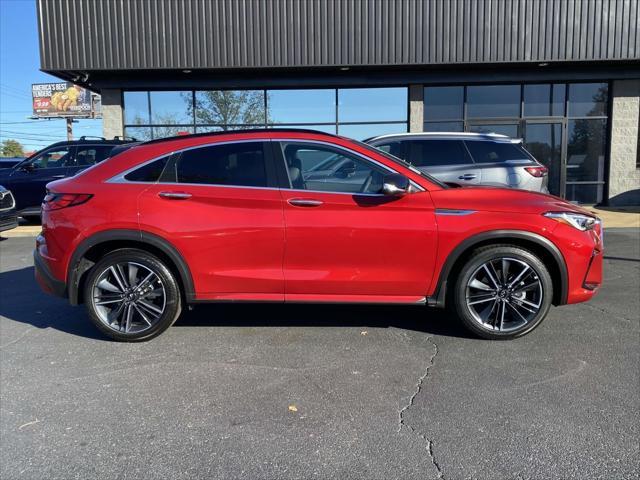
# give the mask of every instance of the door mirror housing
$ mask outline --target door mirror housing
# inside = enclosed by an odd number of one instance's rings
[[[383,180],[382,193],[389,196],[401,196],[405,195],[410,192],[411,184],[409,179],[401,174],[395,173],[384,176]]]

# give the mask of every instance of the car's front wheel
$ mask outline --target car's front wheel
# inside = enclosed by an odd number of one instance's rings
[[[479,336],[490,339],[511,339],[527,334],[540,324],[547,314],[551,304],[553,295],[552,279],[546,266],[534,253],[520,247],[508,245],[494,245],[477,249],[462,267],[457,277],[453,293],[453,307],[457,315],[467,328]]]
[[[181,311],[181,299],[179,287],[174,275],[160,259],[144,251],[136,249],[121,249],[108,254],[94,265],[85,283],[84,298],[91,320],[104,333],[117,341],[140,341],[152,338],[160,334],[175,322]]]

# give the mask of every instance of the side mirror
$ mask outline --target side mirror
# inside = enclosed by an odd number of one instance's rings
[[[411,185],[410,180],[402,174],[395,173],[384,176],[383,181],[382,192],[384,195],[395,196],[402,196],[408,193],[410,189]]]

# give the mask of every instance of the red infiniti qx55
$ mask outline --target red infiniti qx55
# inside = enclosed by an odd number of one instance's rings
[[[555,197],[532,192],[485,187],[457,188],[445,185],[398,159],[357,141],[318,132],[287,129],[271,129],[201,134],[151,141],[134,147],[71,178],[50,183],[42,207],[43,228],[35,247],[36,278],[44,290],[67,298],[73,305],[84,303],[93,322],[103,332],[116,340],[137,341],[152,338],[172,325],[185,305],[206,302],[241,301],[423,304],[450,308],[473,333],[489,339],[515,338],[531,331],[543,320],[551,306],[588,301],[602,284],[602,223],[589,212]]]

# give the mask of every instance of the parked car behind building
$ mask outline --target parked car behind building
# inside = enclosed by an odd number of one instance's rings
[[[471,133],[409,133],[385,135],[365,140],[370,144],[405,161],[447,183],[459,185],[488,185],[515,188],[547,193],[548,169],[540,163],[522,146],[522,142],[503,135]]]

